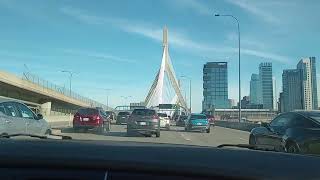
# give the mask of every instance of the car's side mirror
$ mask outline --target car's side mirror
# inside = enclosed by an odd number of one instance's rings
[[[37,120],[43,119],[43,115],[41,114],[37,114]]]

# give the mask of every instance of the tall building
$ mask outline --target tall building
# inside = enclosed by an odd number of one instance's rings
[[[274,76],[272,77],[273,87],[273,109],[276,110],[278,109],[277,100],[277,93],[276,84],[276,80]]]
[[[283,107],[282,112],[288,112],[293,110],[304,109],[303,90],[303,74],[301,69],[288,69],[283,71],[282,77],[283,89]]]
[[[279,99],[278,103],[279,101],[278,105],[279,103],[278,108],[278,112],[282,113],[285,112],[284,109],[285,108],[284,105],[284,95],[282,91],[279,95]]]
[[[310,58],[305,58],[301,59],[297,65],[297,69],[301,69],[303,74],[303,93],[304,105],[304,109],[308,110],[317,109],[318,109],[318,104],[317,89],[316,70],[316,66],[315,57],[308,57]]]
[[[229,106],[228,95],[228,79],[227,66],[227,62],[209,62],[204,65],[203,72],[203,94],[204,98],[202,107],[203,105],[203,110],[208,110],[214,108],[228,108]]]
[[[261,92],[259,76],[258,74],[253,74],[251,75],[250,86],[250,100],[252,104],[261,104]]]
[[[260,63],[259,68],[259,76],[261,87],[262,104],[265,109],[273,109],[273,90],[272,71],[272,63],[268,62],[263,62],[265,63]]]

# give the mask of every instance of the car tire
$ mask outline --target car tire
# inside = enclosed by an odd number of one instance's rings
[[[254,135],[252,134],[250,134],[249,139],[249,144],[252,145],[256,145],[256,139]]]
[[[289,142],[291,143],[288,143],[286,150],[288,153],[292,153],[297,154],[299,153],[299,149],[297,145],[293,142]]]
[[[210,133],[210,126],[207,130],[206,128],[206,133]]]
[[[156,137],[160,137],[160,131],[157,131],[156,133]]]
[[[51,129],[47,129],[45,133],[45,135],[49,135],[52,134],[52,133]]]

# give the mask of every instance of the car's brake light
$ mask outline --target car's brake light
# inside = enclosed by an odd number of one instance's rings
[[[159,121],[159,117],[155,115],[152,116],[152,121],[154,122],[158,122]]]

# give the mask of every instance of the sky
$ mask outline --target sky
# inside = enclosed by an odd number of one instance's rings
[[[274,75],[277,82],[277,92],[281,92],[281,77],[283,69],[295,68],[301,58],[315,56],[318,60],[320,53],[319,45],[320,39],[319,9],[320,1],[284,0],[270,0],[266,1],[250,0],[135,0],[94,1],[70,0],[49,1],[33,0],[0,0],[0,69],[21,76],[23,71],[29,71],[55,84],[68,87],[69,79],[67,74],[60,71],[65,70],[75,72],[72,81],[72,88],[75,92],[105,104],[107,93],[109,97],[109,105],[116,106],[127,102],[121,96],[130,96],[128,102],[139,102],[144,100],[160,66],[162,54],[162,28],[167,25],[169,32],[169,52],[177,77],[186,76],[192,78],[192,107],[194,111],[201,111],[202,98],[202,75],[203,63],[217,61],[227,61],[228,65],[229,98],[237,99],[238,93],[238,59],[237,28],[236,23],[231,17],[215,17],[214,13],[225,14],[231,14],[238,18],[240,23],[241,39],[241,81],[242,95],[249,95],[249,85],[251,73],[258,73],[258,67],[260,62],[272,62]],[[183,92],[188,93],[188,84],[186,80],[181,80]],[[105,89],[111,89],[108,93]]]

